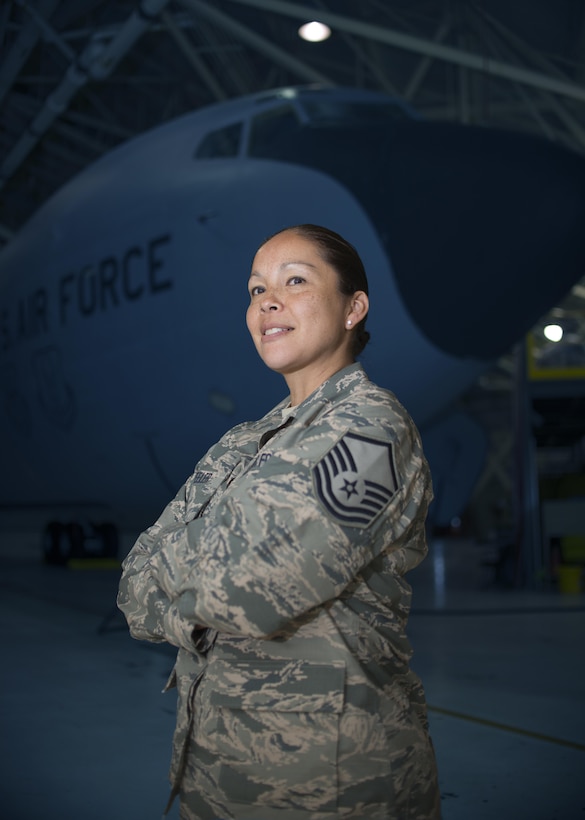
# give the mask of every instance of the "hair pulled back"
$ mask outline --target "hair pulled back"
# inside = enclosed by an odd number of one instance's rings
[[[262,245],[277,235],[288,232],[294,233],[312,242],[318,249],[319,254],[324,261],[337,272],[338,279],[338,286],[341,293],[350,296],[357,291],[362,291],[369,295],[367,276],[363,263],[355,247],[339,234],[323,226],[307,223],[288,227],[274,233],[265,240]],[[366,316],[351,331],[353,335],[352,352],[353,356],[360,355],[370,339],[370,333],[365,329]]]

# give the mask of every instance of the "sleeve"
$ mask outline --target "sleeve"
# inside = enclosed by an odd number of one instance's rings
[[[240,427],[236,427],[224,435],[216,445],[210,448],[196,466],[193,474],[181,488],[175,497],[166,507],[156,522],[140,535],[122,565],[122,575],[119,586],[117,603],[127,619],[131,635],[138,639],[160,642],[167,641],[176,646],[193,651],[193,630],[197,625],[181,616],[177,605],[163,589],[149,565],[150,558],[160,549],[163,536],[185,527],[188,521],[198,517],[220,485],[230,480],[233,472],[241,460],[234,444],[238,439]]]
[[[320,442],[321,452],[317,458],[307,457],[308,444],[303,440],[282,449],[246,472],[227,491],[211,515],[169,528],[159,536],[160,547],[147,561],[145,568],[156,580],[164,594],[173,602],[181,619],[237,635],[266,638],[284,632],[291,623],[342,594],[359,572],[384,550],[400,548],[414,524],[418,533],[430,496],[430,482],[417,431],[402,420],[381,430],[356,429],[340,434],[327,429],[313,431],[312,439]],[[347,494],[359,496],[354,502],[346,503]]]
[[[119,586],[117,604],[126,617],[132,638],[160,642],[168,641],[175,646],[193,650],[192,634],[194,625],[190,620],[182,619],[177,610],[177,606],[161,588],[147,565],[149,559],[158,547],[159,539],[164,532],[174,532],[177,526],[184,526],[186,521],[186,485],[184,485],[173,500],[167,506],[157,521],[138,538],[122,565],[122,575]]]

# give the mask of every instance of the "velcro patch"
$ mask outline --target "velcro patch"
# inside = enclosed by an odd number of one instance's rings
[[[192,479],[193,483],[206,483],[213,477],[213,472],[198,471],[194,474]]]
[[[367,527],[386,506],[398,489],[392,444],[347,432],[334,446],[313,468],[313,473],[317,495],[324,506],[333,517],[345,525]]]

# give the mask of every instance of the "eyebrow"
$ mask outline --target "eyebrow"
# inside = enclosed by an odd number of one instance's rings
[[[279,267],[279,271],[285,270],[288,266],[297,266],[297,265],[317,270],[317,266],[309,262],[301,260],[291,260],[282,263]],[[263,274],[256,271],[252,270],[250,274],[249,278],[256,277],[260,278],[264,278]]]
[[[301,260],[291,260],[284,263],[282,263],[279,269],[282,270],[289,266],[301,265],[302,266],[317,270],[317,266],[309,262]]]

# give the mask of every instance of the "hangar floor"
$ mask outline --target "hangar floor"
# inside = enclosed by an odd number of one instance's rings
[[[0,615],[2,626],[0,815],[7,820],[138,820],[160,817],[168,796],[166,776],[174,717],[174,695],[160,693],[173,663],[173,651],[135,642],[128,636],[122,617],[113,608],[118,576],[117,570],[70,570],[42,565],[36,536],[1,532],[0,537]],[[481,561],[481,550],[467,540],[434,540],[428,561],[409,576],[415,594],[409,629],[415,652],[413,665],[425,683],[439,767],[444,820],[581,820],[585,815],[585,596],[498,589]],[[176,804],[169,817],[179,817]]]

